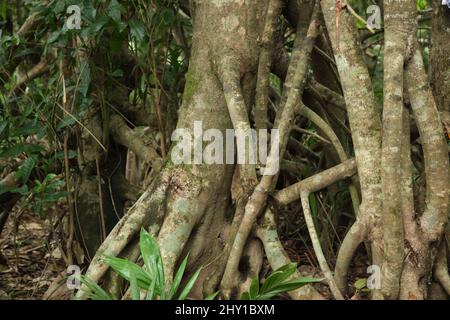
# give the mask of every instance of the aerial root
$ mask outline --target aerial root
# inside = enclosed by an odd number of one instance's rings
[[[284,249],[278,236],[274,214],[271,209],[266,209],[263,220],[258,227],[256,233],[257,237],[262,241],[267,258],[272,269],[275,270],[288,264],[292,262],[291,261]],[[322,300],[325,298],[311,285],[309,284],[288,293],[291,298],[295,300]],[[300,274],[297,270],[292,278],[298,278],[302,276],[313,276],[310,274]]]
[[[367,234],[367,230],[366,225],[363,220],[357,220],[352,226],[346,235],[340,247],[336,263],[334,276],[337,286],[341,292],[345,295],[347,291],[347,275],[348,271],[352,258],[358,247],[364,240]]]
[[[134,238],[141,228],[145,226],[147,221],[152,221],[149,229],[152,234],[156,234],[160,227],[164,214],[164,210],[160,210],[165,199],[169,181],[162,173],[161,179],[155,179],[152,185],[129,210],[113,229],[102,244],[91,262],[85,275],[95,283],[99,282],[110,266],[103,264],[102,259],[104,255],[117,257],[127,245]],[[86,299],[89,295],[86,287],[82,286],[75,296],[79,299]]]
[[[446,241],[444,240],[441,245],[438,253],[437,258],[435,269],[435,277],[441,285],[444,288],[448,295],[450,295],[450,276],[448,271],[447,254],[446,245]]]
[[[243,259],[246,263],[245,270],[240,270],[242,275],[244,276],[244,280],[240,283],[239,287],[239,291],[238,298],[244,293],[249,291],[251,283],[254,278],[259,278],[259,274],[261,270],[263,263],[263,259],[264,253],[262,245],[259,239],[251,239],[245,247],[243,255]]]

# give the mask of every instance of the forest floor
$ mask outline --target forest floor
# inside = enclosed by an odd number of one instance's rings
[[[59,275],[65,272],[65,264],[58,247],[54,241],[50,240],[50,224],[48,219],[42,219],[36,214],[25,209],[21,215],[13,211],[10,215],[0,237],[0,299],[16,299],[20,300],[27,299],[41,299],[49,287]],[[54,208],[58,210],[64,210],[61,208]]]
[[[69,299],[73,292],[66,289],[65,283],[67,275],[65,263],[60,248],[64,241],[59,233],[55,229],[55,222],[50,222],[49,217],[62,217],[67,209],[66,203],[59,203],[61,205],[49,207],[46,214],[47,218],[43,218],[30,210],[25,210],[19,215],[17,207],[12,211],[0,236],[0,300],[5,299],[29,300],[33,299]],[[297,237],[280,234],[284,247],[292,262],[296,262],[300,266],[299,270],[303,273],[321,277],[316,259],[307,235],[298,233]],[[349,274],[349,285],[354,289],[354,284],[358,279],[367,278],[367,257],[364,250],[359,250],[352,264]],[[332,296],[327,285],[319,284],[315,287],[327,300]],[[364,292],[359,292],[355,295],[355,290],[350,290],[350,298],[355,299],[366,299]],[[271,271],[266,260],[261,275],[269,275]],[[280,299],[288,299],[287,295],[283,295]],[[334,263],[333,258],[330,258],[332,266]]]

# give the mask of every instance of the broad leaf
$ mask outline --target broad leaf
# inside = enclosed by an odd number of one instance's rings
[[[131,280],[131,274],[133,271],[136,278],[138,286],[142,289],[147,290],[150,285],[152,280],[144,270],[140,267],[134,263],[127,260],[115,257],[109,257],[107,256],[102,259],[108,265],[123,278],[130,282]]]
[[[296,263],[290,263],[274,271],[266,280],[263,284],[261,290],[261,292],[267,292],[276,285],[282,283],[295,273],[297,267]]]

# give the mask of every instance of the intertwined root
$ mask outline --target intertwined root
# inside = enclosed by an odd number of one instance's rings
[[[108,266],[102,262],[103,255],[114,256],[118,256],[124,249],[135,237],[142,227],[147,226],[151,233],[155,234],[159,231],[164,215],[163,205],[165,200],[169,184],[168,176],[162,174],[160,179],[156,179],[150,187],[139,199],[118,223],[110,233],[97,251],[85,275],[97,284],[107,272]],[[84,285],[77,293],[76,298],[87,298],[88,293]]]

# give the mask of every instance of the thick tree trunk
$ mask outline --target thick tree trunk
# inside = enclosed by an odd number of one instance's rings
[[[112,137],[158,169],[159,173],[147,189],[109,234],[98,250],[86,274],[96,283],[103,279],[109,268],[101,262],[102,255],[123,256],[137,261],[136,239],[142,226],[157,238],[162,255],[167,282],[171,282],[180,257],[190,252],[189,271],[206,264],[192,297],[200,298],[220,288],[225,298],[235,297],[249,286],[249,279],[259,273],[264,251],[273,269],[290,262],[277,234],[275,211],[266,204],[277,183],[278,175],[258,177],[255,164],[205,164],[199,157],[203,152],[203,130],[216,129],[225,137],[227,129],[239,129],[248,134],[254,121],[257,128],[265,128],[268,124],[269,81],[271,61],[284,60],[286,66],[272,68],[285,80],[273,127],[280,131],[280,161],[285,154],[296,116],[301,115],[313,123],[330,142],[330,147],[340,164],[275,193],[278,204],[285,205],[300,198],[307,227],[318,263],[334,297],[341,300],[346,295],[348,271],[354,254],[365,240],[369,261],[382,269],[381,286],[372,292],[374,299],[422,299],[427,297],[427,281],[433,276],[448,290],[447,262],[436,251],[446,252],[446,244],[442,241],[448,213],[449,163],[438,111],[425,73],[421,54],[415,39],[416,7],[412,0],[384,1],[385,23],[384,101],[382,114],[377,110],[371,77],[365,62],[354,17],[342,1],[324,0],[303,4],[308,10],[284,10],[287,18],[296,22],[296,37],[291,55],[274,55],[270,48],[276,44],[276,20],[283,9],[279,0],[197,0],[191,10],[194,20],[190,63],[176,127],[195,140],[173,135],[174,145],[162,162],[156,150],[148,149],[142,141],[133,142],[133,131],[116,115],[112,116],[110,130]],[[355,183],[350,189],[356,220],[345,236],[338,253],[334,276],[325,256],[312,214],[309,194],[358,173],[361,201]],[[412,179],[410,128],[411,114],[420,133],[427,193],[423,213],[415,208]],[[341,143],[349,130],[331,126],[303,103],[320,101],[321,97],[347,111],[325,112],[339,120],[348,116],[355,157],[350,160]],[[436,49],[431,53],[434,84],[440,111],[447,112],[447,72],[438,73],[433,60],[444,59],[443,53]],[[329,40],[335,60],[328,58],[329,66],[313,54],[312,72],[322,75],[308,82],[310,59],[318,38],[320,47],[327,49]],[[92,174],[94,163],[98,172],[100,152],[95,145],[91,154],[87,145],[83,155],[88,157],[84,178]],[[180,164],[172,159],[172,152],[179,152],[179,144],[192,146],[190,164]],[[313,287],[307,286],[289,294],[294,299],[322,298]],[[94,116],[88,124],[96,136],[103,135]],[[88,198],[96,186],[92,184],[80,189],[82,197]],[[106,286],[121,291],[112,277],[106,277]],[[434,46],[444,47],[442,38],[434,33]],[[323,15],[328,35],[322,34],[320,10]],[[88,205],[86,209],[103,212],[104,208]],[[299,1],[287,1],[286,5],[298,8]],[[445,14],[436,9],[442,23],[446,23]],[[307,28],[302,17],[309,16],[313,7]],[[275,154],[270,154],[268,162],[274,161]],[[243,257],[249,263],[242,269]],[[80,290],[77,295],[84,298],[86,294]],[[310,96],[302,97],[304,89]],[[263,213],[262,223],[257,223]]]
[[[230,204],[231,179],[234,171],[234,165],[173,164],[170,155],[156,180],[116,227],[100,248],[87,273],[94,281],[98,281],[106,270],[99,260],[101,253],[118,255],[142,226],[147,228],[158,238],[166,272],[167,278],[171,279],[178,259],[185,249],[191,251],[190,265],[191,269],[201,264],[217,259],[223,249],[222,243],[227,241],[224,231],[227,223],[225,217],[226,211]],[[251,92],[244,92],[244,96],[254,95],[254,75],[257,71],[259,50],[258,41],[262,27],[261,23],[266,3],[255,0],[245,2],[236,0],[222,1],[205,1],[196,1],[193,40],[190,64],[177,127],[194,135],[194,122],[202,122],[204,132],[209,129],[219,129],[225,137],[225,130],[233,128],[226,102],[224,90],[228,86],[241,85],[241,79],[247,83],[242,83],[242,87]],[[222,83],[217,76],[224,58],[232,63],[231,67],[237,71],[236,83]],[[194,148],[202,145],[202,141],[194,141]],[[206,268],[204,274],[211,273],[211,268]]]

